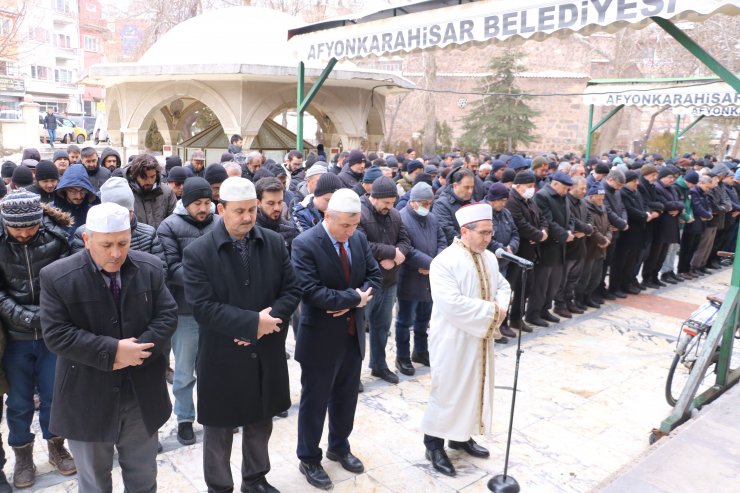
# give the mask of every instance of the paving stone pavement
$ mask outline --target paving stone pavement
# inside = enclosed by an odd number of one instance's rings
[[[671,412],[663,397],[664,384],[681,321],[712,292],[720,291],[729,284],[731,271],[728,267],[710,276],[649,292],[650,296],[632,296],[564,322],[524,336],[509,473],[518,480],[524,492],[588,492],[649,448],[648,435]],[[429,368],[418,367],[415,377],[401,377],[401,383],[395,386],[371,377],[368,368],[363,369],[364,392],[359,398],[354,432],[350,438],[353,453],[363,460],[367,472],[358,476],[345,471],[337,464],[325,459],[323,464],[339,492],[482,492],[491,475],[502,473],[515,361],[515,340],[506,345],[496,345],[495,429],[491,435],[475,438],[491,450],[491,457],[485,460],[469,457],[461,452],[448,450],[459,474],[453,479],[436,473],[425,459],[420,426],[430,387]],[[159,432],[165,450],[158,456],[158,491],[183,493],[206,491],[202,468],[202,427],[196,423],[197,444],[185,448],[176,441],[176,420],[173,416]],[[272,468],[267,480],[283,492],[315,492],[299,472],[295,454],[300,373],[300,366],[292,358],[289,362],[293,406],[287,419],[276,419],[270,446]],[[38,435],[34,454],[38,471],[37,484],[29,490],[55,493],[77,491],[75,478],[66,478],[51,470],[36,418],[33,426]],[[239,488],[240,437],[235,436],[231,470]],[[113,472],[114,492],[123,491],[119,468]],[[7,445],[6,475],[12,476],[13,452]],[[388,363],[393,366],[395,344],[392,333],[388,345]],[[288,336],[288,351],[293,354],[293,335]],[[7,427],[3,421],[1,430],[7,437]],[[737,350],[733,366],[740,364]]]

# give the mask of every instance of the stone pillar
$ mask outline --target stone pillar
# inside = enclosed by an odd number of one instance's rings
[[[242,148],[245,151],[250,150],[253,143],[257,136],[257,134],[255,133],[248,132],[244,132],[242,133],[241,134],[243,139]]]
[[[25,126],[23,133],[22,147],[37,147],[40,142],[40,137],[44,136],[45,132],[39,125],[40,104],[33,102],[23,102],[18,105],[20,106],[22,115],[22,120]]]
[[[362,141],[365,137],[361,136],[342,136],[342,139],[344,150],[349,151],[356,149],[360,149]]]
[[[122,147],[124,152],[124,156],[122,156],[122,161],[127,163],[128,156],[134,154],[138,154],[145,151],[145,143],[147,131],[146,130],[132,129],[121,129],[121,133],[123,140]]]

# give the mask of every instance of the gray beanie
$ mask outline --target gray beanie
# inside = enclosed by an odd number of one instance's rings
[[[110,202],[115,203],[125,208],[130,211],[134,211],[134,196],[126,178],[120,177],[111,177],[100,187],[101,199],[102,203]]]
[[[414,201],[433,200],[435,195],[431,186],[424,182],[420,182],[413,186],[410,192],[409,201]]]

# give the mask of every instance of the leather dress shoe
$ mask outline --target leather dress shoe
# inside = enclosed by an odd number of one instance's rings
[[[701,272],[706,275],[713,273],[710,270],[705,267],[701,267],[703,268],[700,268],[697,270]]]
[[[588,299],[599,306],[605,304],[605,299],[598,295],[594,294]]]
[[[431,462],[434,469],[443,474],[449,476],[455,476],[456,474],[455,470],[446,453],[443,449],[438,449],[431,451],[426,449],[425,457]]]
[[[587,305],[585,305],[584,300],[580,299],[574,301],[574,305],[583,313],[588,309]]]
[[[666,274],[661,275],[661,278],[660,278],[663,283],[672,284],[677,284],[678,281],[677,281],[670,276]]]
[[[398,384],[399,380],[398,376],[387,368],[380,370],[372,370],[370,375],[380,378],[385,381],[392,384]]]
[[[468,454],[474,457],[482,458],[486,458],[490,456],[488,449],[485,448],[476,443],[471,437],[468,441],[464,442],[458,442],[450,440],[448,444],[451,449],[458,450],[463,450]]]
[[[638,287],[634,286],[629,286],[625,289],[628,294],[637,295],[641,293],[641,291]]]
[[[568,302],[566,306],[567,310],[571,313],[576,314],[583,314],[584,312],[585,311],[577,306],[577,302]]]
[[[418,363],[428,367],[430,366],[429,355],[428,350],[424,352],[412,352],[411,359],[412,362]]]
[[[534,330],[526,324],[523,320],[519,320],[517,321],[510,321],[509,325],[510,329],[517,330],[530,333]]]
[[[610,292],[606,292],[603,296],[604,300],[615,301],[617,298],[614,294]]]
[[[656,277],[651,281],[661,287],[663,287],[667,286],[667,283],[662,282],[661,280]]]
[[[246,487],[246,493],[280,493],[278,489],[269,484],[265,478],[262,478],[260,481],[252,485]]]
[[[276,415],[277,417],[282,418],[287,418],[288,416],[288,410],[281,412]]]
[[[299,465],[299,470],[306,478],[308,483],[313,486],[320,489],[327,490],[331,489],[334,485],[328,475],[320,464],[309,464],[301,461]]]
[[[525,318],[526,323],[536,326],[541,327],[548,327],[549,323],[538,316],[537,318]]]
[[[600,308],[600,305],[597,303],[591,298],[586,298],[584,299],[584,303],[587,307],[594,308]]]
[[[499,338],[494,340],[495,343],[498,344],[506,344],[509,342],[509,338],[505,337],[506,336],[502,336]]]
[[[363,382],[359,382],[358,389],[358,393],[363,393],[364,391],[364,387],[362,383]]]
[[[508,337],[512,338],[517,336],[517,334],[505,323],[500,326],[500,331],[502,335]]]
[[[415,373],[415,369],[411,362],[410,358],[397,358],[395,362],[396,368],[403,374],[407,376],[413,376]]]
[[[567,308],[563,307],[557,307],[554,309],[554,313],[561,317],[568,319],[572,318],[572,314],[571,313]],[[549,319],[545,316],[542,317],[542,318],[549,321]]]
[[[617,298],[623,299],[627,298],[627,294],[620,290],[616,290],[614,291],[610,291],[610,294]]]
[[[541,318],[546,321],[554,323],[559,323],[560,319],[551,314],[549,311],[545,311],[545,312],[541,314]]]
[[[355,456],[350,452],[344,455],[340,455],[330,451],[326,451],[326,458],[335,462],[339,462],[344,469],[350,472],[358,474],[364,472],[364,466],[362,462]]]

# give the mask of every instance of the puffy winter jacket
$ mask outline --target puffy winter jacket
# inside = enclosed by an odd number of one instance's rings
[[[50,204],[53,203],[55,196],[55,190],[50,193],[44,191],[38,184],[39,183],[35,183],[25,188],[26,191],[37,194],[41,197],[41,202]]]
[[[292,222],[281,217],[276,221],[274,221],[262,214],[261,210],[258,210],[256,221],[257,225],[275,232],[282,236],[289,253],[291,252],[291,245],[294,238],[298,236],[299,232]]]
[[[300,202],[295,204],[292,211],[293,222],[298,229],[300,233],[307,231],[319,223],[323,219],[323,215],[313,204],[313,194],[309,194]]]
[[[42,268],[70,254],[66,230],[71,221],[70,215],[45,205],[41,226],[35,237],[26,244],[19,243],[9,236],[0,219],[0,317],[11,341],[41,340],[42,334],[39,313],[39,304],[40,286],[39,273]]]
[[[505,208],[499,212],[493,211],[492,217],[493,221],[494,233],[493,237],[488,247],[489,250],[493,252],[500,248],[505,249],[510,246],[512,253],[516,254],[518,250],[520,241],[519,233],[515,222],[511,213],[512,212]],[[498,260],[500,270],[505,271],[510,261],[503,259]]]
[[[397,290],[398,299],[428,302],[432,302],[429,276],[418,273],[419,268],[429,270],[432,259],[447,247],[447,241],[436,217],[433,212],[424,217],[417,214],[412,207],[408,206],[399,212],[401,219],[407,230],[412,248],[406,256],[405,260],[401,265]]]
[[[178,314],[188,315],[193,313],[190,305],[186,302],[184,294],[184,277],[182,265],[182,260],[184,249],[197,239],[211,231],[217,225],[221,222],[220,216],[214,214],[214,208],[204,221],[199,222],[193,218],[182,204],[182,201],[178,201],[173,214],[164,219],[157,230],[157,234],[164,250],[167,264],[167,272],[168,286],[178,305]]]
[[[451,245],[455,237],[460,235],[460,228],[454,214],[463,206],[470,204],[471,200],[463,201],[457,196],[450,187],[447,191],[442,193],[434,202],[434,212],[437,216],[446,238],[449,246]]]
[[[370,248],[376,261],[380,264],[381,260],[387,259],[391,260],[395,258],[397,247],[406,256],[411,249],[411,243],[406,229],[397,210],[391,208],[388,214],[383,215],[377,212],[367,196],[361,198],[362,207],[361,218],[358,229],[366,235]],[[397,283],[399,266],[395,265],[392,269],[388,270],[381,267],[381,271],[383,275],[383,288],[389,287]]]
[[[133,250],[146,252],[156,256],[162,260],[163,267],[167,272],[167,261],[165,256],[163,247],[155,230],[152,226],[139,222],[134,218],[131,224],[131,238],[130,249]],[[86,229],[84,224],[76,229],[71,245],[72,255],[85,248],[82,236]]]
[[[91,171],[86,168],[86,170],[89,179],[96,192],[99,193],[101,186],[111,177],[111,173],[108,169],[103,167],[98,163],[95,169]]]
[[[156,229],[162,222],[167,217],[172,214],[177,202],[177,199],[173,190],[167,185],[161,182],[161,178],[158,174],[154,187],[151,191],[144,191],[139,185],[135,178],[130,177],[130,168],[125,171],[126,178],[134,194],[135,201],[134,210],[138,221],[151,225]]]

